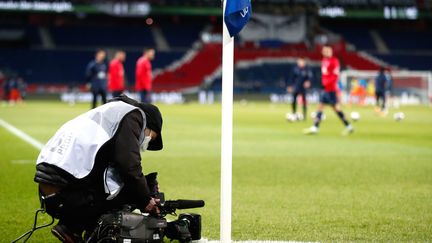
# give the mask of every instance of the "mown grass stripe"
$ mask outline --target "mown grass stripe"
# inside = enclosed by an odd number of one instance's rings
[[[30,136],[2,119],[0,119],[0,126],[1,126],[13,134],[31,145],[35,148],[39,150],[41,150],[42,149],[44,145],[40,142]]]

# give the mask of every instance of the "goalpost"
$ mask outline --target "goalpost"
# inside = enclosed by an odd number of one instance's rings
[[[432,72],[428,71],[409,71],[393,70],[386,73],[392,81],[390,95],[397,104],[407,105],[422,104],[430,104],[432,101]],[[344,90],[347,95],[344,100],[346,102],[364,102],[364,104],[369,104],[374,102],[374,82],[378,72],[373,71],[346,70],[341,72],[341,82]],[[357,95],[362,96],[361,98],[355,99]],[[361,92],[356,92],[358,88]]]

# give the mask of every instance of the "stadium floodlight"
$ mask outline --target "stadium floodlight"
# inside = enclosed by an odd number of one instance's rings
[[[224,243],[231,243],[232,189],[232,160],[233,104],[233,86],[234,64],[234,35],[238,34],[250,18],[251,10],[251,4],[250,0],[225,0],[223,3],[223,18],[222,63],[222,113],[221,136],[221,197],[220,220],[220,241]]]

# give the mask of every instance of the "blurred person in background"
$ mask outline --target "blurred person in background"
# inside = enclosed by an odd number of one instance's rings
[[[10,86],[9,81],[7,77],[7,76],[2,73],[0,73],[0,80],[2,85],[3,91],[3,102],[6,103],[9,101],[10,90]]]
[[[375,79],[375,89],[376,107],[375,111],[381,115],[386,115],[386,91],[390,89],[389,88],[391,83],[391,81],[388,77],[385,72],[385,68],[381,67]]]
[[[124,92],[125,88],[125,75],[123,63],[125,61],[126,57],[126,53],[120,50],[116,52],[114,57],[109,64],[109,70],[108,85],[109,91],[113,93],[112,94],[113,98],[119,96]]]
[[[141,102],[147,103],[151,103],[152,78],[152,66],[151,61],[154,60],[155,55],[155,51],[152,47],[144,50],[142,56],[138,60],[136,64],[136,79],[135,88],[136,92],[138,92],[140,96]]]
[[[27,84],[22,77],[18,77],[17,80],[17,85],[21,100],[22,101],[26,99],[27,91]]]
[[[306,91],[310,88],[311,84],[310,80],[312,75],[310,69],[306,66],[306,62],[304,58],[299,58],[297,61],[297,65],[293,68],[292,73],[288,81],[287,91],[292,94],[292,112],[296,117],[297,120],[302,120],[307,118],[307,108]],[[297,96],[301,96],[303,107],[303,119],[300,116],[296,115],[297,109]]]
[[[322,84],[324,89],[320,95],[320,102],[318,106],[318,110],[314,122],[313,126],[309,128],[304,130],[304,134],[316,134],[318,133],[323,111],[325,105],[331,106],[334,111],[345,126],[345,130],[343,131],[343,135],[347,135],[353,132],[354,130],[352,126],[348,121],[345,116],[341,108],[340,102],[338,98],[337,93],[338,88],[337,85],[339,78],[340,71],[340,67],[339,60],[333,56],[333,51],[332,47],[328,46],[324,46],[322,50],[322,54],[323,56],[321,68],[322,78]]]
[[[348,101],[350,105],[355,103],[362,106],[366,104],[365,103],[367,95],[367,87],[368,83],[366,79],[362,78],[357,78],[359,79],[353,79],[351,82],[351,87],[349,101]]]
[[[96,108],[97,100],[99,95],[101,96],[102,104],[106,104],[107,88],[107,73],[108,69],[107,65],[105,61],[106,53],[104,50],[97,50],[95,55],[95,59],[90,62],[87,66],[86,71],[86,80],[88,84],[89,82],[91,86],[91,90],[93,97],[92,104],[92,108]]]
[[[10,104],[14,104],[21,101],[21,99],[18,82],[18,77],[15,75],[14,75],[8,80],[10,92],[9,97],[9,102]]]
[[[393,97],[393,88],[394,82],[393,78],[391,74],[391,70],[390,69],[386,69],[385,73],[387,80],[387,85],[385,94],[387,98],[387,108],[389,103],[393,103],[394,102]]]

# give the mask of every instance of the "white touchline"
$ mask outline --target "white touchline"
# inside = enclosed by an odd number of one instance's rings
[[[0,118],[0,125],[10,132],[23,140],[31,145],[35,148],[39,150],[40,150],[43,148],[44,144],[43,144],[30,136],[12,125]]]

